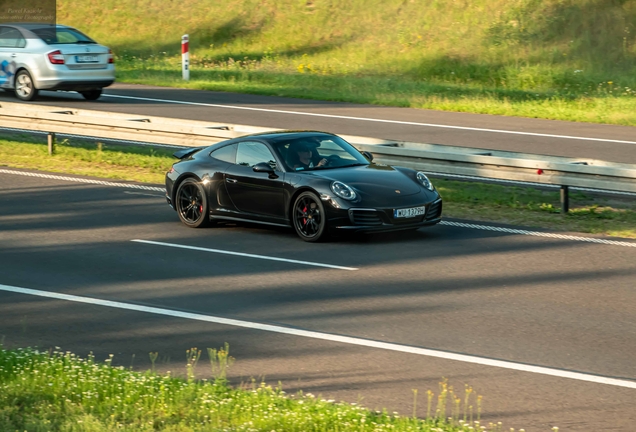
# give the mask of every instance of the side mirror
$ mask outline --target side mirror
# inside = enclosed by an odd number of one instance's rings
[[[366,151],[363,151],[362,154],[369,162],[372,162],[373,160],[373,156],[370,152]]]
[[[261,162],[261,163],[256,164],[252,167],[254,172],[259,172],[266,173],[268,174],[270,178],[275,178],[279,177],[275,174],[275,171],[269,164],[265,162]]]

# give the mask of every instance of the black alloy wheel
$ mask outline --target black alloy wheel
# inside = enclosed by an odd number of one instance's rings
[[[86,100],[90,100],[91,101],[96,100],[100,97],[102,93],[102,89],[95,89],[97,90],[81,91],[80,93]]]
[[[28,71],[21,69],[17,74],[15,78],[15,87],[14,91],[17,98],[23,101],[30,101],[35,99],[38,93],[38,91],[32,78]]]
[[[196,179],[192,178],[186,178],[179,186],[176,195],[176,209],[180,219],[185,225],[195,228],[204,227],[210,225],[208,202],[204,189]]]
[[[321,240],[325,237],[326,231],[326,215],[321,201],[315,193],[311,192],[303,192],[295,200],[292,210],[292,220],[294,228],[301,239],[308,242],[316,242]]]

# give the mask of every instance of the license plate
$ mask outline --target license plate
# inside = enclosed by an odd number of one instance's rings
[[[420,216],[425,214],[425,207],[423,206],[421,207],[408,208],[400,209],[394,209],[394,218],[406,218]]]
[[[92,55],[77,55],[79,56],[75,56],[76,62],[77,63],[94,63],[99,61],[98,56]]]

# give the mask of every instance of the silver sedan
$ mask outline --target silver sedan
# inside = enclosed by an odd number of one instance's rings
[[[107,47],[99,44],[81,32],[69,26],[44,24],[0,24],[0,87],[25,101],[33,100],[37,95],[39,90],[58,90],[77,91],[89,100],[97,100],[101,95],[102,89],[112,84],[116,78],[112,51]]]

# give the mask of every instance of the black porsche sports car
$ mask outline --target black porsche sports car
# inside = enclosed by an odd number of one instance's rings
[[[313,242],[324,238],[329,232],[348,231],[372,232],[415,229],[441,221],[442,199],[425,174],[408,168],[396,167],[373,163],[371,153],[362,153],[340,137],[329,133],[308,131],[282,131],[244,136],[205,147],[181,150],[173,154],[179,159],[166,175],[166,198],[184,224],[191,227],[202,227],[219,220],[242,221],[293,227],[302,240]]]

